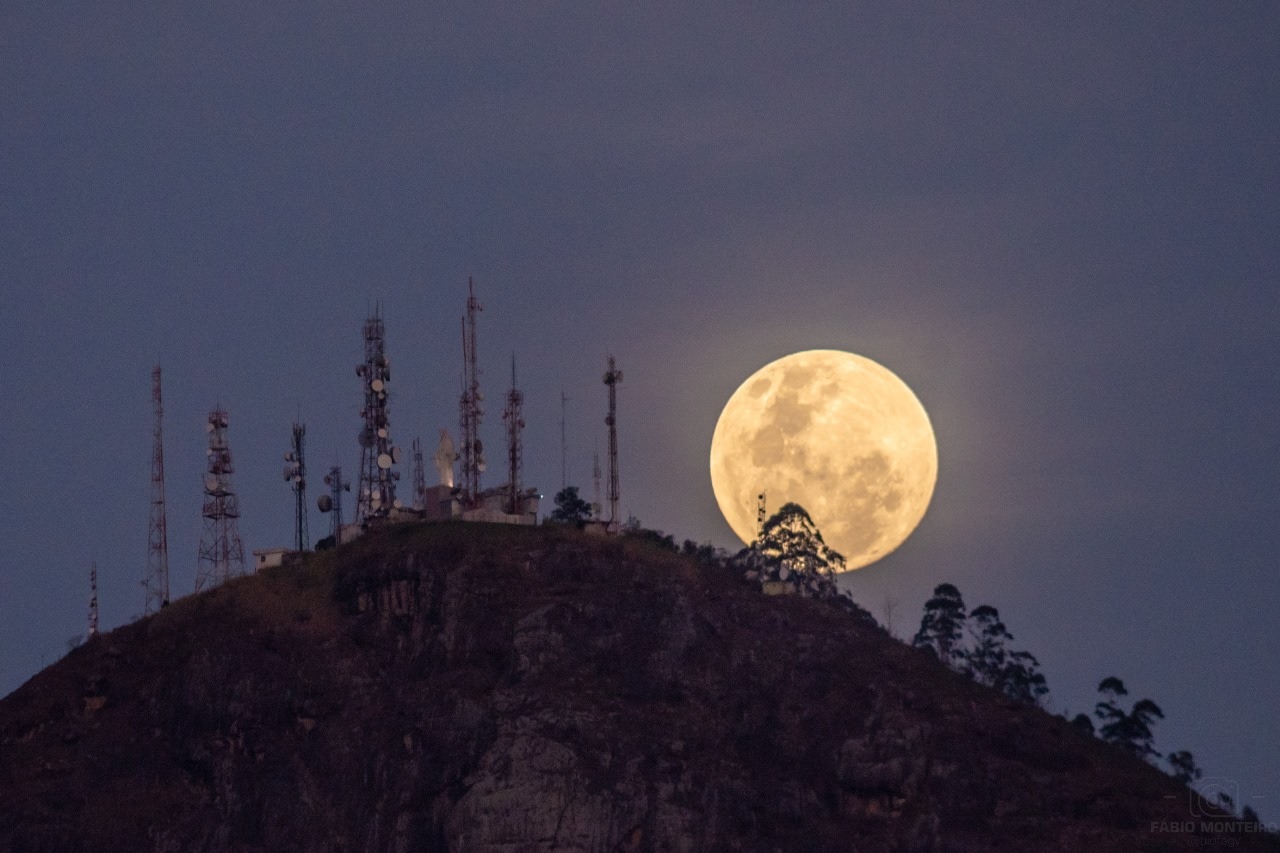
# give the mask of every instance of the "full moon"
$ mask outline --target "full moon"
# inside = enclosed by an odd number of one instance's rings
[[[865,567],[893,551],[912,533],[925,514],[936,483],[938,460],[935,437],[924,407],[906,384],[888,369],[862,356],[836,350],[812,350],[792,354],[768,364],[749,377],[730,398],[719,417],[711,443],[710,470],[714,495],[729,526],[747,544],[756,538],[758,494],[764,493],[769,514],[790,501],[807,509],[828,545],[844,555],[849,570]]]

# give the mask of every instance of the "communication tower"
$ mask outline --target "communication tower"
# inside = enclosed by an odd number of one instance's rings
[[[168,605],[170,597],[167,544],[167,526],[165,502],[165,484],[162,429],[163,413],[161,382],[161,368],[158,364],[152,372],[154,420],[153,435],[152,485],[148,539],[147,571],[143,583],[145,591],[144,615],[153,613]]]
[[[342,470],[340,466],[333,466],[324,478],[324,483],[329,486],[330,490],[329,494],[321,494],[317,500],[318,509],[323,513],[331,513],[331,535],[334,541],[334,546],[340,545],[342,541],[343,516],[342,493],[350,491],[350,483],[344,480],[342,476]]]
[[[426,487],[423,450],[420,437],[415,437],[411,443],[412,457],[413,496],[413,505],[415,509],[422,510],[424,506]]]
[[[292,426],[292,450],[284,455],[286,463],[283,471],[284,481],[290,482],[295,495],[295,551],[305,551],[309,549],[308,515],[305,497],[306,483],[305,450],[305,424],[295,422]]]
[[[616,428],[616,388],[623,378],[622,372],[616,368],[615,359],[611,354],[608,358],[608,368],[602,379],[608,388],[609,404],[609,411],[606,421],[609,432],[609,452],[608,497],[610,505],[610,517],[607,523],[610,528],[614,528],[618,525],[619,485],[617,433]]]
[[[389,362],[385,355],[384,324],[377,311],[365,321],[363,332],[365,351],[365,361],[356,367],[356,373],[364,381],[365,401],[362,413],[364,425],[358,436],[361,452],[360,482],[357,498],[357,522],[387,516],[392,508],[400,506],[395,497],[395,484],[400,475],[390,469],[400,461],[401,450],[392,445],[389,428],[388,385],[390,378]]]
[[[757,510],[757,540],[762,534],[764,525],[766,518],[766,496],[763,492],[758,495]]]
[[[96,562],[91,562],[90,579],[90,590],[91,594],[88,613],[87,638],[91,639],[99,634],[99,613]]]
[[[219,585],[234,576],[243,574],[245,569],[243,547],[238,531],[239,506],[237,496],[232,487],[230,478],[234,468],[227,438],[228,413],[219,407],[209,413],[206,427],[209,437],[208,456],[208,469],[204,481],[204,496],[203,508],[204,528],[199,548],[195,588],[196,592]]]
[[[507,403],[503,416],[507,431],[508,443],[509,478],[509,512],[513,515],[520,515],[520,473],[522,458],[521,434],[525,424],[522,414],[523,393],[516,388],[516,378],[515,357],[513,353],[512,360],[512,385],[507,398]]]
[[[479,428],[483,414],[482,403],[484,398],[480,390],[477,351],[476,316],[484,308],[474,295],[474,285],[470,276],[468,282],[469,294],[466,306],[466,313],[462,320],[462,338],[464,361],[463,388],[460,400],[460,413],[462,477],[462,502],[467,505],[475,505],[480,491],[480,475],[486,468],[482,443],[479,437]]]

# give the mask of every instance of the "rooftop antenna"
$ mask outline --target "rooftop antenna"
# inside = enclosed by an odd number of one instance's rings
[[[509,472],[509,512],[513,515],[520,515],[520,501],[519,497],[521,458],[522,453],[521,434],[525,424],[522,414],[523,393],[516,388],[516,378],[515,355],[512,354],[512,383],[503,417],[507,429]]]
[[[480,488],[480,476],[486,466],[483,454],[483,446],[479,436],[479,427],[483,414],[483,395],[480,390],[477,351],[476,316],[484,308],[475,296],[473,280],[468,277],[469,296],[466,305],[466,313],[462,321],[462,338],[464,361],[463,388],[460,400],[461,458],[462,497],[464,504],[474,505],[478,499]]]
[[[335,547],[341,544],[343,521],[342,492],[350,490],[350,483],[343,479],[341,466],[333,466],[323,479],[324,483],[329,486],[330,490],[329,494],[321,494],[317,499],[318,509],[323,513],[331,513],[331,534],[333,538]]]
[[[148,553],[146,574],[142,582],[145,590],[144,614],[151,614],[168,605],[170,597],[167,544],[167,526],[165,502],[165,485],[162,424],[163,412],[160,365],[156,365],[152,372],[152,391],[154,414],[153,437],[153,454],[151,480],[152,487],[148,537]]]
[[[623,378],[622,372],[617,369],[614,357],[611,354],[608,358],[608,368],[602,379],[608,388],[609,402],[609,411],[606,421],[609,431],[609,454],[608,495],[610,506],[610,517],[607,523],[611,529],[618,525],[619,486],[617,437],[616,426],[616,388]]]
[[[365,424],[357,437],[362,451],[356,519],[360,524],[372,518],[385,518],[393,507],[401,506],[395,497],[395,484],[400,475],[390,469],[400,461],[401,451],[392,444],[389,429],[388,385],[390,378],[390,365],[385,353],[385,330],[378,306],[363,326],[365,359],[355,370],[364,383],[365,402],[361,412]]]
[[[239,505],[229,477],[235,470],[227,439],[228,413],[219,406],[209,413],[206,428],[209,435],[208,468],[204,481],[204,496],[203,508],[204,528],[199,548],[195,587],[196,592],[216,586],[244,572],[243,546],[238,531]]]
[[[305,423],[293,423],[292,428],[292,450],[285,454],[286,465],[283,470],[284,481],[290,482],[295,495],[295,551],[305,551],[309,549],[309,537],[307,507],[305,498],[306,480],[305,455]]]
[[[757,540],[762,536],[764,524],[766,519],[766,496],[763,492],[758,495],[757,508]]]
[[[412,457],[413,505],[415,509],[422,511],[425,507],[425,494],[426,490],[425,479],[424,456],[420,437],[415,437],[411,443]]]
[[[560,424],[561,440],[562,462],[562,469],[561,490],[563,491],[567,486],[567,448],[566,425],[566,407],[568,400],[562,385],[561,394],[561,415]]]
[[[91,562],[90,579],[90,590],[91,594],[88,613],[87,638],[91,639],[97,636],[99,631],[99,613],[96,562]]]

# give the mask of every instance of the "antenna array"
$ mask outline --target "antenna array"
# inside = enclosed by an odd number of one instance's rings
[[[165,500],[165,482],[163,448],[163,411],[161,381],[161,368],[158,364],[152,371],[152,392],[154,413],[151,503],[148,536],[148,553],[146,574],[142,582],[145,590],[144,614],[151,614],[168,605],[170,598],[167,545],[167,526]]]
[[[331,488],[329,494],[321,494],[317,499],[318,509],[323,513],[331,513],[331,534],[335,547],[341,544],[343,521],[342,493],[350,490],[350,483],[344,480],[342,476],[342,470],[340,466],[333,466],[323,479],[325,484]]]
[[[307,507],[305,498],[306,482],[305,451],[305,439],[306,425],[301,423],[293,423],[292,428],[292,450],[284,455],[286,463],[283,472],[285,481],[290,482],[295,495],[295,551],[305,551],[309,549],[309,536]]]
[[[356,368],[357,375],[364,381],[365,403],[361,413],[365,423],[357,438],[361,447],[361,463],[357,510],[357,521],[362,522],[372,518],[387,516],[393,506],[398,507],[394,485],[400,475],[390,469],[400,461],[400,449],[392,445],[389,430],[388,384],[390,379],[390,366],[385,354],[383,322],[376,311],[364,324],[365,361]]]
[[[209,435],[208,458],[208,470],[205,477],[203,510],[204,528],[199,548],[195,588],[197,592],[224,583],[232,577],[244,573],[244,560],[243,547],[238,531],[239,506],[237,497],[231,485],[230,477],[234,468],[227,438],[228,414],[219,407],[209,413],[206,428]]]

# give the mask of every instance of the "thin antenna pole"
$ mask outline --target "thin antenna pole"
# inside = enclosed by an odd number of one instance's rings
[[[508,484],[509,498],[508,510],[513,516],[521,513],[520,491],[520,474],[522,458],[522,448],[521,433],[525,424],[522,414],[523,393],[516,388],[516,376],[515,357],[513,353],[512,358],[512,383],[503,417],[507,427],[508,441],[509,480]]]
[[[425,506],[425,494],[426,490],[425,479],[424,457],[421,438],[416,436],[411,443],[412,457],[413,497],[413,505],[416,510],[423,510]]]
[[[144,614],[151,614],[168,605],[170,598],[167,544],[167,524],[165,500],[165,482],[163,444],[163,414],[161,368],[157,363],[152,372],[152,391],[154,416],[153,431],[153,454],[151,480],[152,485],[148,540],[147,571],[143,581],[145,592]]]
[[[763,492],[758,495],[757,512],[757,540],[762,536],[763,528],[766,518],[766,496]]]
[[[618,452],[616,422],[616,388],[623,378],[622,372],[617,369],[614,357],[611,354],[608,358],[608,369],[604,375],[603,380],[608,387],[609,411],[606,421],[609,431],[609,458],[608,495],[610,506],[610,517],[607,523],[610,528],[615,529],[619,523],[618,510],[620,491],[618,464]]]
[[[468,298],[462,324],[462,337],[464,361],[463,389],[460,401],[460,425],[462,433],[462,495],[464,504],[473,505],[478,501],[480,490],[480,474],[485,468],[482,443],[479,437],[479,428],[483,414],[482,404],[483,396],[480,390],[477,348],[477,314],[484,309],[475,296],[473,279],[468,277]]]

